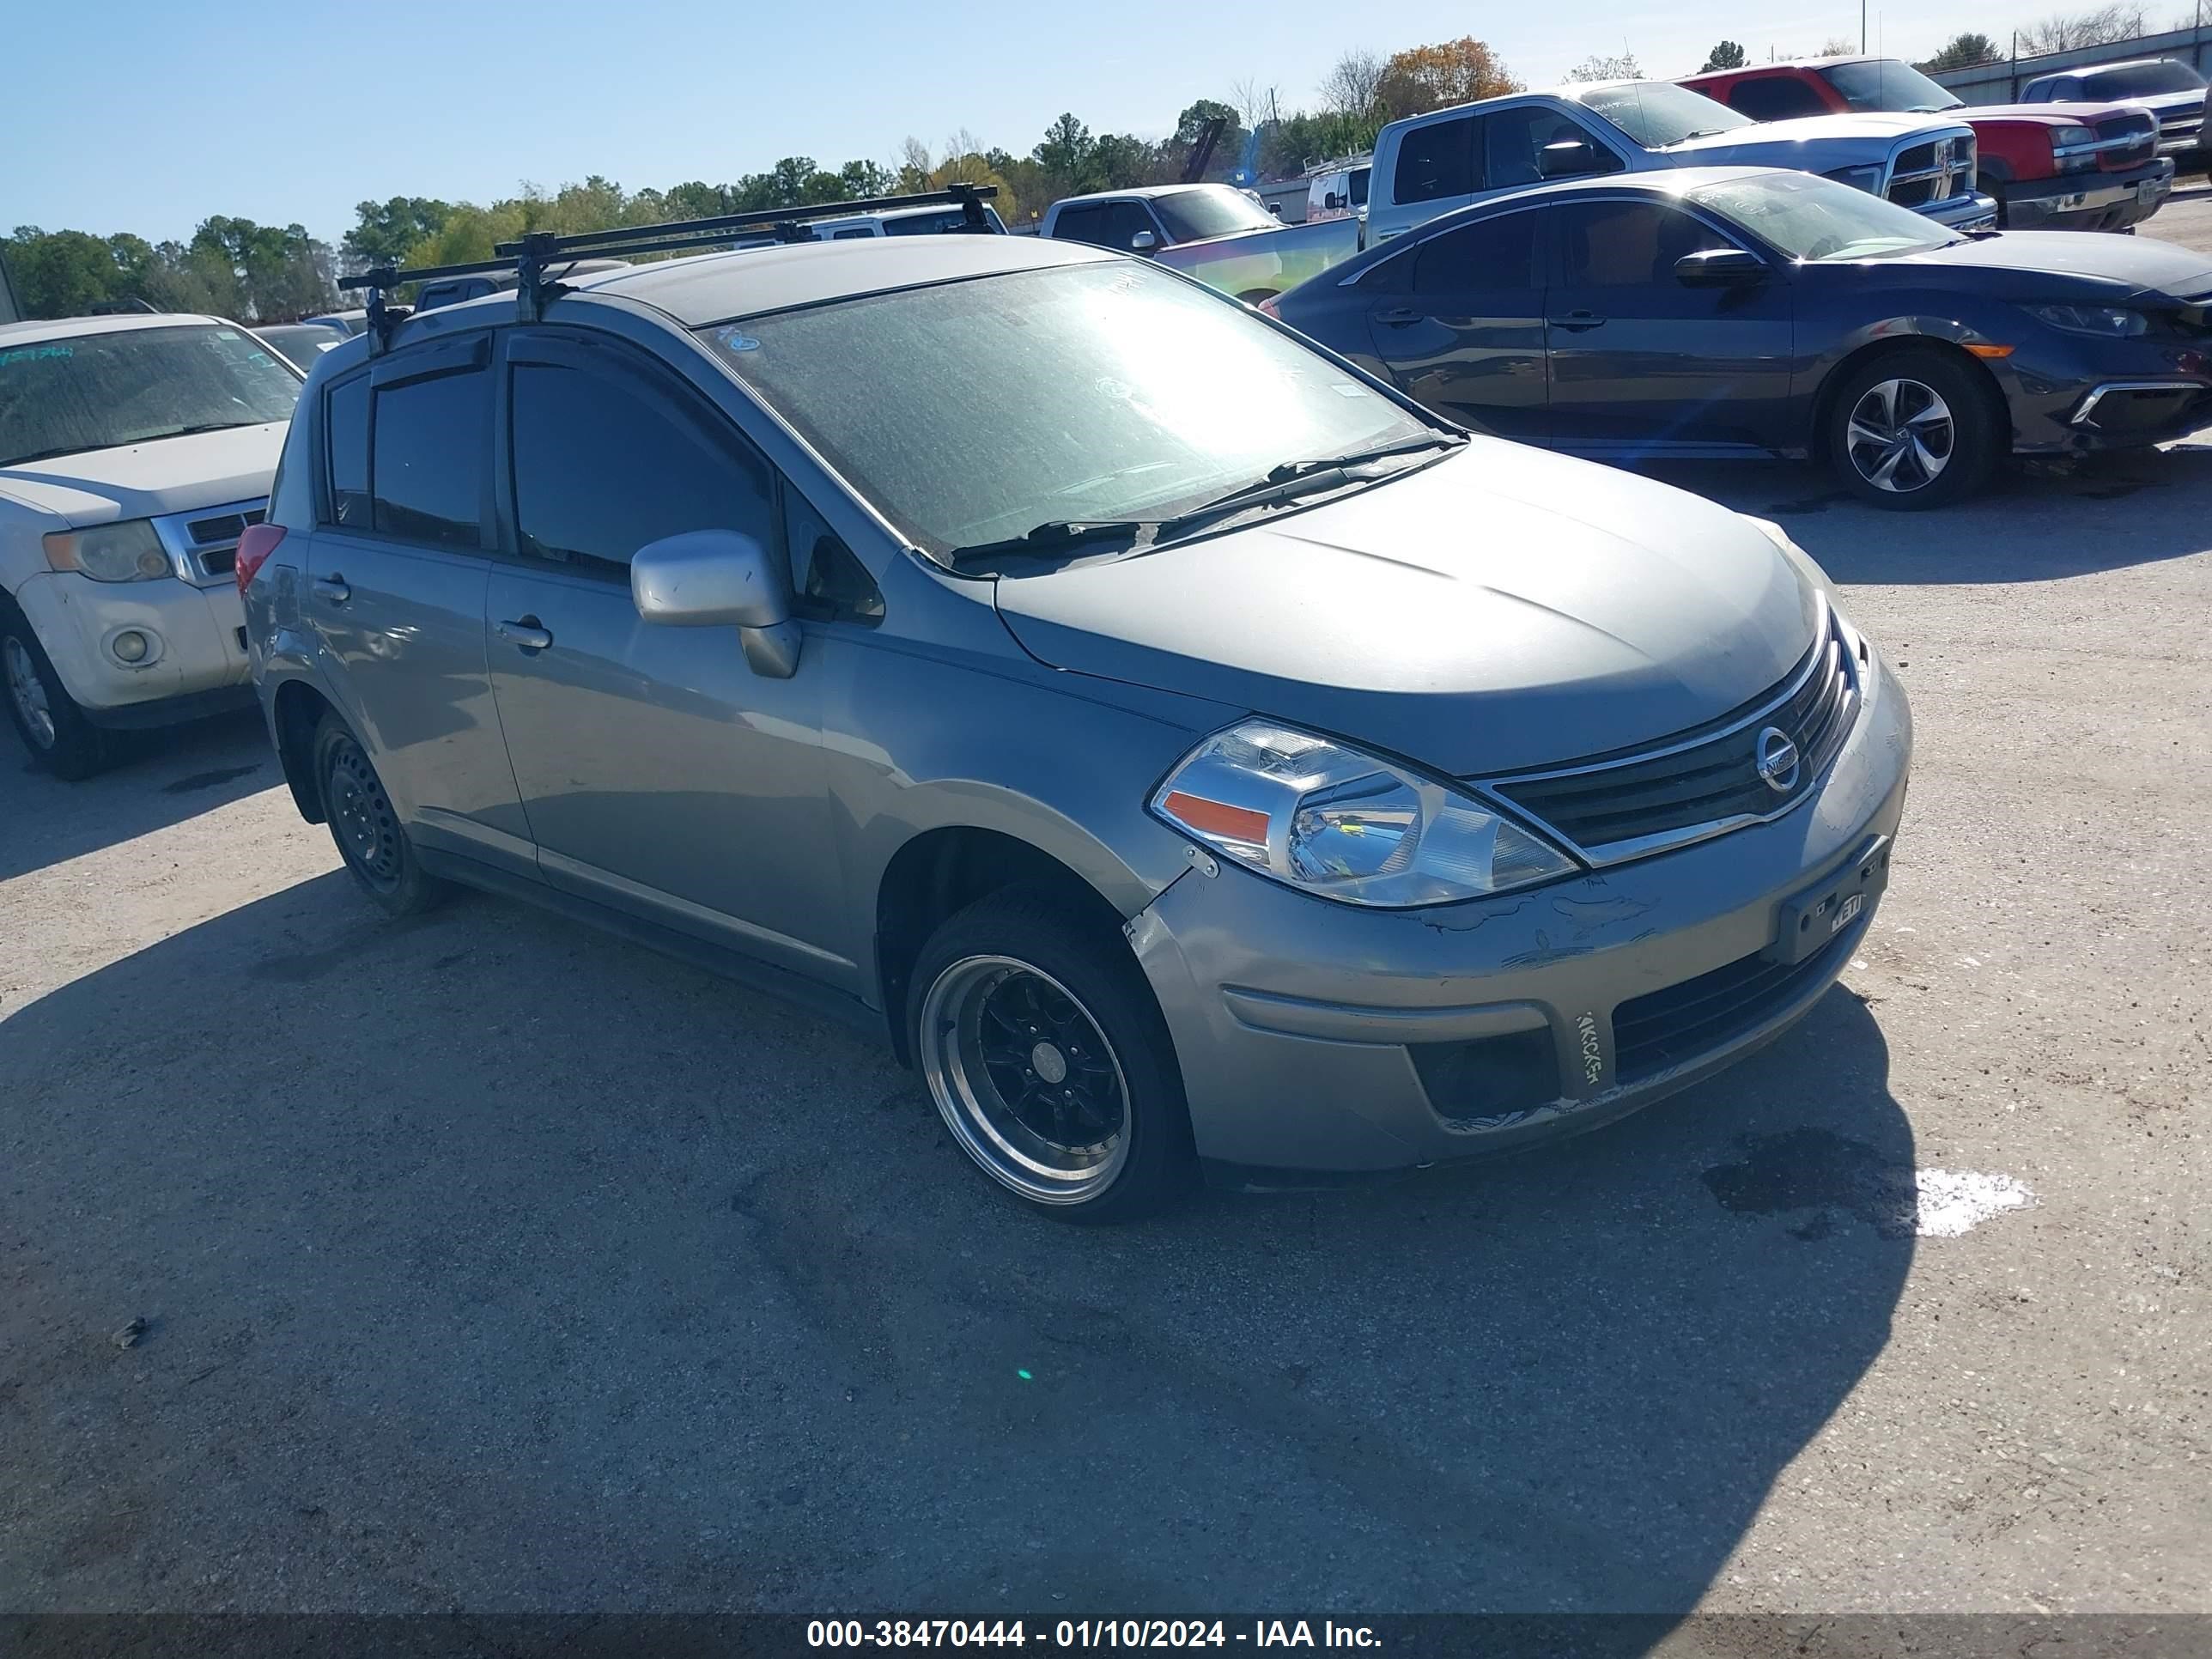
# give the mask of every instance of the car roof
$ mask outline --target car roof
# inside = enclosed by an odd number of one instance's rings
[[[1074,242],[994,234],[952,234],[932,237],[876,238],[788,244],[702,255],[638,266],[577,284],[580,292],[630,298],[654,306],[689,327],[870,294],[967,278],[1126,258]],[[513,303],[512,293],[489,296],[441,309],[455,315],[472,306]]]
[[[1235,186],[1215,181],[1140,185],[1092,192],[1060,198],[1054,205],[1064,206],[1095,201],[1134,198],[1149,199],[1193,190],[1224,190],[1241,195],[1242,191]]]
[[[49,319],[0,325],[0,345],[25,345],[51,340],[182,325],[245,326],[225,319],[198,313],[131,313]]]
[[[2088,76],[2118,70],[2147,68],[2182,61],[2161,56],[2093,64],[2076,65],[2035,76],[2028,85],[2060,78]]]

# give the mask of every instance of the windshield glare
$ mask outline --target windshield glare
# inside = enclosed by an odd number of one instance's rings
[[[1152,204],[1174,242],[1182,242],[1258,229],[1277,229],[1279,224],[1266,210],[1240,192],[1224,185],[1171,192],[1152,198]]]
[[[2157,63],[2120,67],[2084,76],[2084,93],[2095,99],[2118,99],[2199,90],[2206,88],[2205,79],[2183,63],[2166,59]]]
[[[705,327],[700,336],[917,545],[933,554],[1019,536],[1048,521],[1164,518],[1259,480],[1283,462],[1328,458],[1425,434],[1431,429],[1377,392],[1235,304],[1137,262],[1118,260],[932,285]]]
[[[1720,132],[1754,124],[1748,118],[1726,106],[1689,89],[1663,82],[1640,82],[1574,89],[1573,95],[1588,108],[1608,120],[1637,143],[1647,149],[1662,149],[1700,134]]]
[[[304,324],[260,328],[256,331],[260,338],[304,372],[312,370],[321,353],[344,343],[349,337],[344,330],[325,325]]]
[[[289,420],[298,398],[301,379],[260,343],[240,328],[201,325],[126,330],[0,347],[0,465],[12,465],[34,456],[94,451],[176,435],[182,431]]]
[[[1823,65],[1819,71],[1856,111],[1930,112],[1962,107],[1962,100],[1912,66],[1896,59]]]
[[[1687,198],[1746,228],[1793,259],[1817,262],[1888,257],[1950,245],[1963,240],[1916,213],[1832,179],[1778,171],[1762,176],[1737,179],[1696,189]]]

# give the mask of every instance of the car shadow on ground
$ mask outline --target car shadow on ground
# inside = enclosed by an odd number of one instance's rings
[[[79,782],[58,781],[34,765],[14,728],[0,715],[0,882],[150,833],[283,781],[265,726],[258,713],[249,710],[182,726],[123,734],[123,751],[115,768]]]
[[[408,924],[384,923],[333,872],[224,915],[64,987],[0,1022],[0,1538],[17,1608],[653,1609],[883,1607],[976,1613],[1340,1609],[1682,1612],[1713,1585],[1775,1483],[1881,1352],[1911,1257],[1912,1131],[1888,1090],[1887,1048],[1868,1008],[1839,988],[1792,1035],[1718,1079],[1598,1133],[1541,1152],[1355,1191],[1269,1199],[1201,1197],[1158,1222],[1102,1231],[1042,1222],[1006,1203],[959,1159],[914,1079],[866,1041],[775,1001],[519,905],[468,896]],[[154,1018],[182,985],[233,1034],[218,1045]],[[133,1346],[109,1340],[134,1316],[150,1326]]]
[[[1966,584],[2053,580],[2194,555],[2203,547],[2205,515],[2212,507],[2212,441],[2097,457],[2071,464],[2025,464],[2002,471],[1984,492],[1957,506],[1925,512],[1893,512],[1874,507],[1853,497],[1823,468],[1790,463],[1672,463],[1638,468],[1650,477],[1779,523],[1839,581],[1875,584]]]

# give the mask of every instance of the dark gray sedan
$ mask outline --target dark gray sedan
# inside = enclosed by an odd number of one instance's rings
[[[1462,434],[1238,304],[1147,263],[1060,241],[961,235],[805,244],[652,264],[575,288],[442,307],[321,356],[294,422],[270,517],[240,547],[255,672],[292,790],[374,902],[404,915],[457,881],[538,901],[869,1025],[920,1069],[954,1144],[1006,1191],[1051,1214],[1105,1219],[1155,1204],[1198,1166],[1233,1184],[1295,1183],[1471,1155],[1595,1126],[1725,1066],[1805,1014],[1848,963],[1886,883],[1911,744],[1905,695],[1817,568],[1776,528],[1634,476]]]
[[[2152,444],[2212,422],[2212,260],[2146,238],[2027,232],[1958,234],[1839,182],[1779,169],[1711,169],[1627,175],[1547,185],[1445,216],[1306,283],[1263,308],[1471,428],[1606,461],[1773,455],[1825,458],[1845,485],[1881,507],[1939,506],[1970,493],[2006,455],[2054,454]]]

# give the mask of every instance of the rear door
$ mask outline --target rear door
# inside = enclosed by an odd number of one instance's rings
[[[422,844],[527,872],[534,868],[526,823],[502,742],[485,664],[484,604],[490,565],[485,528],[491,524],[491,336],[487,332],[417,346],[381,356],[319,392],[322,473],[300,614],[319,642],[328,688],[370,753],[388,793]]]
[[[1399,386],[1424,404],[1481,432],[1540,445],[1549,437],[1545,312],[1540,250],[1545,208],[1527,207],[1506,210],[1424,239],[1369,273],[1368,331],[1376,356]]]
[[[508,341],[502,410],[510,488],[505,540],[513,555],[492,575],[489,597],[492,684],[544,878],[552,884],[851,989],[854,964],[818,946],[842,890],[819,741],[823,653],[805,653],[793,678],[764,678],[749,668],[735,628],[679,628],[644,623],[631,600],[629,563],[637,549],[667,534],[708,527],[738,530],[772,549],[781,546],[780,480],[726,417],[641,351],[568,330],[517,331]]]
[[[1780,447],[1802,441],[1790,420],[1793,338],[1791,286],[1782,270],[1771,265],[1765,282],[1742,288],[1692,288],[1680,282],[1674,264],[1688,252],[1740,245],[1711,223],[1674,204],[1643,196],[1563,202],[1550,210],[1554,266],[1546,304],[1552,434],[1559,447],[1611,458],[1670,451],[1724,453]]]

